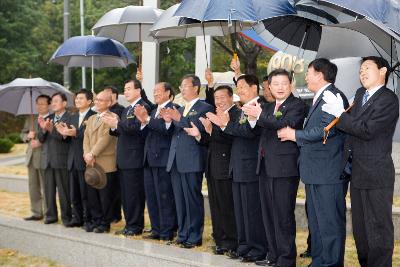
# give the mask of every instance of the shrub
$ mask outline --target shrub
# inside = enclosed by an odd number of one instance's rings
[[[0,153],[6,153],[10,152],[11,149],[14,145],[14,143],[10,140],[6,138],[0,138]]]
[[[7,138],[15,144],[23,143],[23,142],[19,134],[17,133],[13,133],[6,136],[6,138]]]

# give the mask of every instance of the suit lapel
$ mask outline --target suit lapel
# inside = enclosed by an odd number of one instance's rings
[[[373,103],[379,96],[384,90],[385,87],[384,86],[382,87],[372,95],[364,105],[362,105],[362,96],[360,99],[361,101],[359,102],[360,104],[360,108],[357,114],[358,117],[362,115]]]
[[[315,102],[314,105],[312,105],[309,111],[307,118],[305,119],[303,128],[305,128],[305,127],[308,123],[309,119],[312,115],[313,113],[316,109],[316,108],[319,104],[322,99],[323,95],[326,90],[332,86],[333,85],[329,85],[328,87],[323,90]]]

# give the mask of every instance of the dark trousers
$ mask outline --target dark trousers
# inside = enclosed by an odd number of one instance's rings
[[[260,180],[260,191],[261,205],[264,225],[268,246],[268,259],[272,261],[276,261],[278,266],[296,266],[296,258],[297,254],[295,241],[296,235],[296,228],[295,211],[297,191],[299,183],[299,177],[283,177],[275,178],[266,176],[265,171],[262,170]]]
[[[346,233],[346,220],[345,213],[346,209],[345,198],[345,186],[341,183],[337,184],[325,184],[321,185],[313,184],[306,184],[308,219],[311,237],[311,243],[312,267],[323,266],[343,266],[344,262],[344,253]]]
[[[68,173],[67,169],[55,169],[49,168],[45,170],[45,199],[47,206],[47,208],[45,216],[47,220],[58,220],[58,215],[56,199],[56,193],[58,192],[59,199],[61,211],[61,219],[64,224],[68,223],[71,219],[71,208],[69,184]]]
[[[144,184],[147,206],[151,224],[152,234],[169,239],[173,238],[174,231],[177,223],[175,205],[173,192],[170,174],[166,171],[165,167],[146,167],[144,170]]]
[[[113,212],[113,220],[114,220],[118,221],[122,219],[122,209],[121,196],[120,177],[117,173],[115,176],[115,189],[113,197],[114,198],[113,203],[114,203]]]
[[[359,263],[363,267],[381,266],[379,267],[392,266],[392,257],[394,246],[394,230],[392,218],[393,188],[367,189],[359,189],[352,186],[350,187],[352,210],[352,217],[353,233],[355,240]]]
[[[114,204],[112,201],[114,192],[112,185],[116,175],[115,171],[110,173],[106,173],[107,181],[106,186],[102,189],[96,189],[90,186],[87,186],[88,198],[88,204],[90,213],[92,218],[91,220],[92,224],[96,227],[102,226],[109,227],[113,219],[113,215],[112,210]]]
[[[126,223],[125,228],[130,231],[137,233],[142,232],[144,227],[144,215],[145,201],[144,182],[143,171],[142,167],[137,169],[129,169],[119,170],[120,183],[121,187],[121,193],[122,205],[125,219]]]
[[[210,207],[213,235],[216,245],[230,250],[236,250],[237,246],[237,238],[235,218],[234,209],[232,187],[232,180],[224,180],[216,179],[212,176],[207,179],[209,203]]]
[[[84,171],[80,171],[73,168],[69,173],[70,177],[70,193],[72,213],[72,220],[78,223],[90,222],[90,215],[88,207],[87,186],[84,177]]]
[[[265,256],[267,243],[265,236],[265,232],[262,217],[260,200],[259,189],[259,181],[253,182],[233,182],[232,185],[233,191],[234,209],[236,221],[238,244],[237,252],[239,255],[258,256]]]
[[[202,237],[204,225],[204,207],[203,196],[201,192],[202,184],[202,179],[203,177],[201,172],[183,173],[178,172],[175,163],[171,171],[171,179],[175,200],[178,223],[178,235],[177,239],[180,243],[185,241],[195,243],[202,241]]]

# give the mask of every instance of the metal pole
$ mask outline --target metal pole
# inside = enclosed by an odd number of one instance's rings
[[[83,36],[85,35],[84,28],[85,27],[84,20],[84,0],[80,0],[80,20],[81,32],[81,36]],[[84,67],[82,67],[82,88],[86,88],[86,68]]]
[[[69,37],[69,0],[64,0],[64,4],[63,23],[64,41],[65,42]],[[69,68],[66,66],[64,66],[64,86],[67,88],[69,88],[70,84],[70,77]]]

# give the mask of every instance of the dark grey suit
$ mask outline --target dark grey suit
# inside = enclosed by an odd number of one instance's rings
[[[352,157],[351,193],[353,232],[356,244],[359,262],[361,266],[392,266],[392,258],[394,242],[394,233],[392,217],[392,209],[395,173],[393,162],[391,157],[393,136],[399,115],[399,104],[398,97],[391,91],[385,87],[380,87],[363,106],[362,101],[365,92],[365,88],[358,89],[354,100],[354,106],[349,113],[343,113],[337,126],[348,134],[344,160],[348,160],[351,153]]]
[[[67,164],[69,145],[54,127],[51,132],[40,130],[38,133],[38,140],[45,145],[42,148],[42,166],[45,171],[45,191],[47,207],[48,208],[45,216],[47,220],[57,220],[58,218],[56,199],[56,192],[58,192],[61,210],[61,217],[64,224],[70,223],[71,217],[71,209],[70,194],[68,178]],[[69,123],[70,119],[70,114],[66,111],[60,119],[61,122]],[[55,115],[51,114],[48,118],[55,121]]]
[[[304,124],[304,130],[296,130],[296,141],[300,149],[299,166],[301,179],[306,185],[307,208],[309,225],[311,237],[311,252],[313,260],[311,266],[343,266],[344,258],[344,247],[346,231],[345,228],[345,211],[346,207],[345,198],[347,187],[346,181],[340,179],[342,171],[341,164],[343,153],[343,146],[345,135],[335,128],[331,130],[326,145],[323,144],[323,128],[329,124],[335,117],[322,111],[322,105],[324,104],[323,91],[311,108]],[[335,87],[331,85],[324,90],[328,90],[336,94],[341,92]],[[347,100],[343,94],[344,102],[344,107],[348,106]]]

